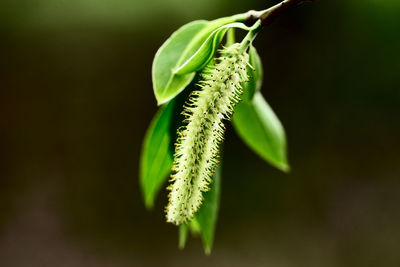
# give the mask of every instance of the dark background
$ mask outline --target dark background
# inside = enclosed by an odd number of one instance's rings
[[[146,128],[157,108],[151,85],[151,63],[156,50],[173,31],[183,24],[196,19],[211,19],[270,6],[274,1],[207,0],[201,1],[177,0],[31,0],[1,0],[0,8],[0,266],[271,266],[275,267],[300,266],[400,266],[400,123],[400,2],[396,0],[332,1],[321,0],[293,8],[261,32],[255,43],[264,64],[265,74],[262,91],[286,128],[292,172],[286,175],[270,167],[248,149],[230,127],[226,137],[221,207],[213,254],[208,257],[204,256],[200,240],[191,238],[184,252],[177,249],[177,232],[174,226],[165,223],[163,208],[167,202],[164,189],[153,212],[145,211],[138,183],[138,164],[141,144]]]

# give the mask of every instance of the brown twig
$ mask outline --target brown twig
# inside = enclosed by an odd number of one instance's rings
[[[250,25],[254,23],[258,20],[260,19],[263,26],[265,26],[269,24],[281,13],[287,9],[295,5],[299,4],[303,2],[311,2],[316,0],[283,0],[283,1],[265,10],[258,11],[252,10],[248,11],[247,14],[246,23],[250,24]]]

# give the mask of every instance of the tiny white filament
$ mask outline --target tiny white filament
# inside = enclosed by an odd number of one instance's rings
[[[216,59],[215,64],[207,66],[203,71],[199,91],[193,91],[184,107],[183,113],[186,117],[184,121],[186,125],[178,130],[178,138],[176,143],[172,173],[169,187],[169,203],[166,209],[167,221],[179,225],[192,219],[201,206],[203,199],[202,193],[208,191],[214,173],[219,160],[219,146],[223,140],[225,129],[223,119],[229,120],[233,113],[234,106],[241,100],[239,96],[243,93],[241,84],[248,80],[247,67],[250,58],[246,52],[240,52],[238,43],[221,50],[221,57]]]

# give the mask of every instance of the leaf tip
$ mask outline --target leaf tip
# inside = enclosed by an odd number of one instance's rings
[[[282,171],[287,174],[290,173],[291,169],[290,165],[287,163],[283,163],[279,165],[278,168]]]
[[[178,94],[171,96],[166,96],[156,95],[156,99],[158,107],[159,106],[161,106],[168,103],[171,100],[175,98],[175,96],[179,94],[180,92]]]
[[[211,254],[211,246],[206,246],[208,245],[204,246],[204,251],[206,256],[210,256]]]
[[[183,250],[185,247],[187,239],[188,229],[187,225],[184,224],[179,226],[179,235],[178,248],[181,250]]]
[[[160,106],[166,103],[168,100],[163,100],[157,99],[157,106]]]
[[[146,199],[145,200],[145,206],[148,211],[149,211],[153,210],[154,206],[154,200],[149,198],[148,198]]]
[[[186,243],[185,241],[179,240],[178,249],[180,250],[184,250]]]

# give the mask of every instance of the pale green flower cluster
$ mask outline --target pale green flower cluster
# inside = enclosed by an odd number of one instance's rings
[[[219,154],[219,146],[223,140],[225,129],[223,119],[229,120],[233,113],[234,106],[241,100],[239,96],[243,93],[241,84],[248,80],[247,67],[250,58],[246,52],[241,52],[239,43],[223,49],[220,57],[215,60],[215,64],[208,65],[203,71],[202,80],[199,84],[201,90],[193,91],[184,107],[183,113],[186,117],[185,121],[187,125],[178,130],[179,136],[176,145],[171,180],[168,206],[166,207],[167,221],[178,225],[190,221],[201,206],[203,199],[202,193],[208,191],[218,162]]]

